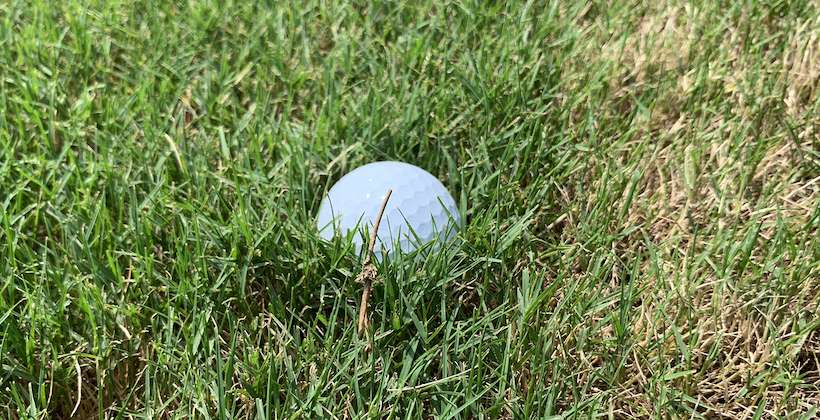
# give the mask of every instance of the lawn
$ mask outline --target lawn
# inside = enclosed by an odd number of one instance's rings
[[[820,14],[816,1],[511,2],[457,1],[158,2],[9,0],[0,3],[0,418],[432,418],[816,418],[820,409]],[[344,173],[379,159],[411,162],[438,176],[454,195],[466,224],[457,242],[423,257],[381,261],[370,301],[370,328],[364,337],[357,334],[361,257],[346,240],[322,241],[314,225],[322,196]]]

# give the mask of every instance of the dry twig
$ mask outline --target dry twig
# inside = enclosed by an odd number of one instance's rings
[[[377,276],[377,272],[376,268],[371,262],[378,230],[386,205],[389,200],[392,193],[392,189],[387,191],[375,220],[373,228],[371,232],[369,244],[367,253],[363,262],[362,270],[355,280],[364,284],[361,301],[358,319],[358,333],[361,335],[368,326],[369,322],[367,314],[367,307],[372,284]]]

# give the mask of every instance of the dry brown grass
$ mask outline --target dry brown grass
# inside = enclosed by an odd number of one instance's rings
[[[625,379],[609,398],[614,416],[625,418],[655,414],[663,392],[682,392],[700,414],[710,418],[751,418],[759,408],[766,419],[804,412],[820,405],[817,329],[806,338],[796,320],[815,320],[820,306],[820,269],[816,263],[807,273],[799,293],[785,294],[766,282],[776,282],[777,269],[816,260],[818,250],[804,249],[771,263],[767,243],[786,230],[795,234],[806,229],[820,202],[820,162],[816,161],[818,119],[807,110],[817,109],[817,90],[820,77],[820,16],[802,20],[783,36],[784,50],[744,51],[742,27],[754,24],[744,12],[713,37],[714,57],[696,67],[705,49],[703,29],[714,13],[689,4],[670,2],[649,5],[638,18],[617,23],[634,27],[630,35],[607,37],[604,21],[585,21],[587,31],[607,40],[600,44],[594,36],[579,60],[567,64],[567,73],[577,72],[589,59],[610,63],[616,76],[608,80],[615,98],[631,98],[664,79],[674,87],[663,91],[655,109],[635,117],[636,144],[652,136],[657,147],[650,151],[640,151],[628,146],[617,149],[613,157],[626,161],[635,160],[635,153],[642,154],[637,169],[642,175],[623,226],[640,226],[656,247],[659,266],[643,263],[639,275],[638,315],[631,328],[636,341],[623,365]],[[715,272],[713,261],[738,257],[729,246],[714,248],[721,242],[741,244],[750,229],[760,229],[750,252],[748,266],[763,274],[752,276],[746,271]],[[732,107],[726,112],[693,114],[686,103],[696,89],[711,89]],[[671,382],[660,381],[652,366],[673,365],[683,357],[690,372]],[[560,354],[578,362],[582,382],[600,366],[582,355]],[[639,233],[623,241],[618,255],[635,254],[641,237]],[[782,371],[802,376],[802,383],[810,386],[791,387]],[[612,180],[587,178],[593,191]],[[755,35],[759,38],[775,34],[779,29],[775,24]],[[602,342],[613,341],[611,328],[603,328],[599,337]],[[771,86],[786,93],[781,105],[777,105]],[[618,293],[617,264],[608,291]],[[689,255],[704,255],[708,260],[692,260]],[[680,348],[681,343],[697,343],[694,347]],[[590,197],[587,207],[593,206],[597,197]],[[634,107],[628,106],[620,111],[632,112]],[[806,234],[817,235],[816,226]],[[615,301],[608,309],[618,310]]]

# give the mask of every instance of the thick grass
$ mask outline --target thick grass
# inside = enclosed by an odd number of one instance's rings
[[[816,2],[530,2],[506,6],[488,2],[271,2],[53,2],[3,1],[0,10],[0,418],[348,418],[529,418],[546,417],[813,418],[820,403],[820,163],[818,78],[820,74],[820,19]],[[371,303],[371,336],[360,340],[355,331],[360,259],[343,239],[324,244],[315,231],[313,218],[323,194],[341,175],[363,163],[388,159],[412,162],[440,177],[456,197],[467,223],[459,246],[383,264]]]

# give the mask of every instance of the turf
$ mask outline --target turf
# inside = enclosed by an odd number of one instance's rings
[[[816,1],[504,2],[162,2],[13,0],[0,3],[0,418],[241,418],[630,418],[814,418],[820,405],[820,98],[820,18]],[[356,336],[360,259],[348,240],[320,241],[313,220],[324,192],[347,171],[368,162],[387,159],[411,162],[438,176],[454,194],[467,223],[457,244],[422,257],[383,262],[370,304],[372,327],[366,338]]]

